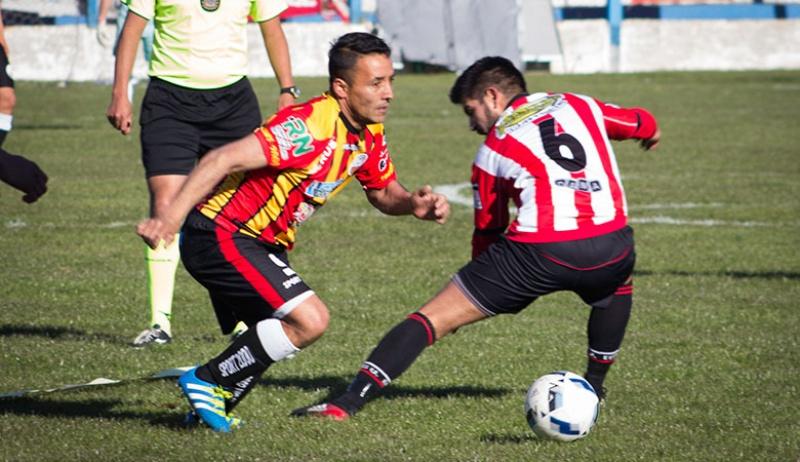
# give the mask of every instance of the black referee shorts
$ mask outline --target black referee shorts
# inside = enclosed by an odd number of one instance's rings
[[[4,49],[5,48],[0,47],[0,87],[9,87],[14,88],[14,81],[8,73],[7,67],[9,66],[9,61]]]
[[[157,78],[151,78],[142,103],[140,116],[141,132],[142,160],[147,177],[171,174],[187,175],[193,168],[199,158],[212,149],[241,138],[253,132],[262,123],[261,114],[256,96],[248,79],[244,78],[229,86],[210,90],[196,90],[178,86]]]
[[[626,227],[620,230],[593,238],[553,243],[534,244],[515,242],[503,237],[480,255],[458,271],[453,280],[481,311],[488,315],[519,312],[541,296],[558,291],[566,290],[575,292],[589,305],[602,307],[608,304],[612,295],[631,275],[635,264],[635,252],[632,228]]]
[[[299,304],[314,293],[290,265],[285,247],[271,245],[240,233],[225,230],[194,209],[189,215],[182,229],[180,247],[181,259],[188,272],[208,290],[218,320],[223,333],[230,333],[240,320],[251,327],[262,320],[270,318],[281,318],[287,315]]]

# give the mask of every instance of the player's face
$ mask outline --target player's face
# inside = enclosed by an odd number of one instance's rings
[[[467,98],[463,104],[463,109],[469,120],[470,129],[482,135],[487,135],[497,119],[497,117],[493,117],[491,109],[486,103],[485,98],[475,99]]]
[[[359,57],[351,73],[350,83],[341,82],[345,97],[341,100],[343,113],[358,129],[368,124],[384,122],[387,115],[390,103],[393,98],[393,90],[392,85],[394,78],[394,71],[390,57],[380,54],[370,54]]]

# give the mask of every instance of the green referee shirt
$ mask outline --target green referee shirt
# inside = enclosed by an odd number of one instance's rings
[[[223,87],[236,82],[246,75],[248,67],[248,52],[246,27],[249,16],[256,22],[262,22],[275,17],[287,8],[286,0],[122,0],[132,12],[146,19],[154,21],[155,30],[152,57],[149,66],[149,75],[185,87],[196,89],[209,89]]]

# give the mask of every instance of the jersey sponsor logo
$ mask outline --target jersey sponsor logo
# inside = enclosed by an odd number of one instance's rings
[[[564,100],[562,95],[550,95],[550,96],[530,102],[519,107],[510,114],[502,119],[496,128],[497,137],[502,138],[508,133],[510,133],[536,118],[554,111],[563,105]]]
[[[560,179],[556,179],[554,183],[556,186],[569,188],[577,191],[586,192],[598,192],[602,190],[602,187],[600,182],[596,180],[576,179],[569,178],[569,179],[562,178]]]
[[[254,356],[247,346],[244,346],[227,359],[219,363],[218,370],[223,377],[227,377],[242,370],[242,369],[250,366],[256,363]]]
[[[388,165],[389,155],[388,150],[385,146],[380,154],[380,157],[378,165],[379,171],[384,172],[386,169]]]
[[[285,139],[289,142],[292,155],[298,157],[314,151],[313,144],[313,138],[309,132],[307,126],[303,120],[294,116],[289,116],[286,121],[279,125],[285,135]],[[276,133],[276,138],[279,136]]]
[[[351,176],[362,166],[365,164],[368,158],[368,154],[362,153],[356,156],[351,162],[348,168],[348,174]]]
[[[277,144],[281,159],[287,160],[292,149],[292,143],[283,127],[279,125],[270,128],[270,132],[271,132]]]
[[[314,206],[306,202],[301,202],[296,209],[293,214],[293,225],[297,227],[309,219],[316,209]]]
[[[321,155],[317,164],[309,173],[311,175],[315,174],[322,170],[324,166],[330,158],[335,150],[337,144],[335,140],[331,139],[326,146]]]
[[[344,179],[340,179],[333,182],[325,182],[315,181],[310,184],[305,190],[305,194],[312,197],[324,199],[334,191],[337,187],[343,183]]]

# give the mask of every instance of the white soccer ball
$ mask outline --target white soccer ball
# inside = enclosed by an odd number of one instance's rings
[[[594,425],[599,412],[599,400],[592,386],[583,377],[568,371],[557,371],[545,375],[535,380],[528,390],[525,401],[525,415],[528,423],[537,436],[541,438],[565,441],[571,441],[585,437]]]

